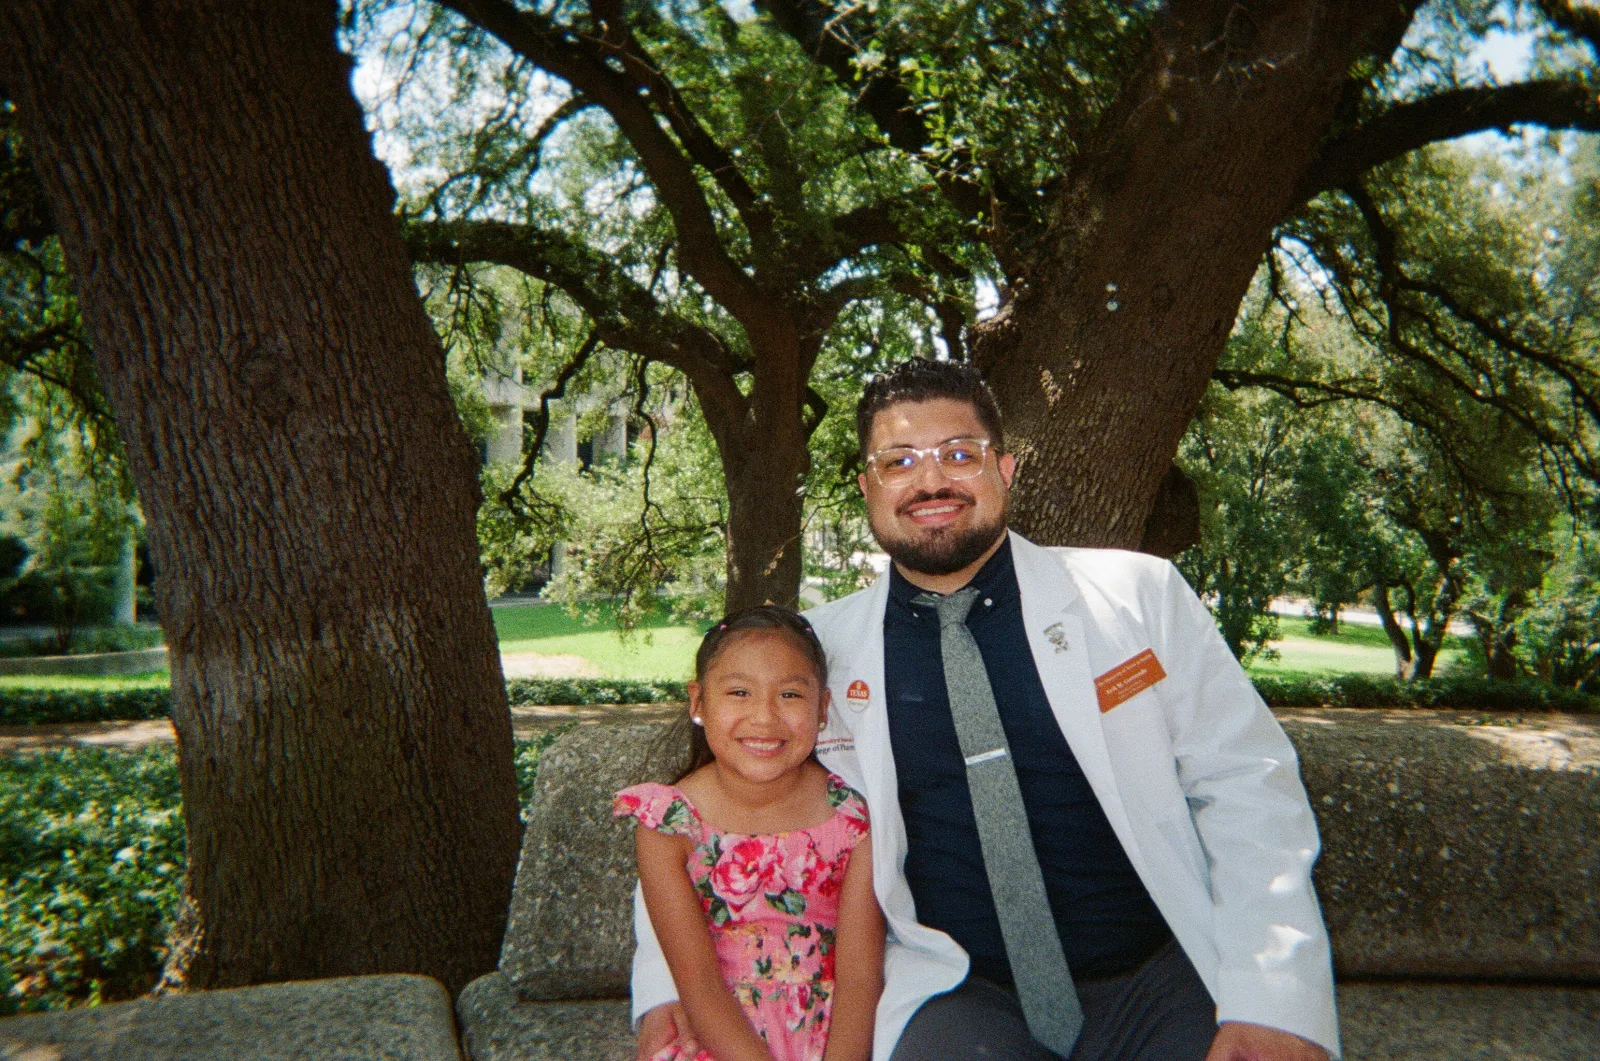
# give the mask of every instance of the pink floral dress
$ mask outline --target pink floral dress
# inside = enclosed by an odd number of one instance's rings
[[[775,1061],[821,1061],[826,1043],[834,981],[833,946],[841,888],[853,848],[869,828],[865,800],[831,773],[826,788],[835,815],[816,827],[775,834],[751,835],[718,832],[707,824],[680,789],[650,782],[623,790],[614,799],[613,814],[632,817],[661,833],[688,837],[694,845],[686,868],[700,898],[724,977]],[[651,1061],[712,1061],[706,1050],[692,1056],[675,1043],[656,1053]]]

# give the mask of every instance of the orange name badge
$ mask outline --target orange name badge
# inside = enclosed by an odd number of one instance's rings
[[[1109,711],[1165,678],[1166,673],[1152,650],[1146,649],[1095,679],[1099,708],[1102,713]]]

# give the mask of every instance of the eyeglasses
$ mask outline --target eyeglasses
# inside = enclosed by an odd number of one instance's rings
[[[877,482],[883,487],[899,487],[911,482],[920,474],[925,458],[932,457],[944,477],[950,480],[965,480],[979,476],[984,468],[991,441],[977,438],[958,438],[930,448],[892,447],[874,452],[867,457],[867,463],[872,469]]]

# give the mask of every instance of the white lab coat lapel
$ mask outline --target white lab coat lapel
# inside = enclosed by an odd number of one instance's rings
[[[1060,729],[1137,871],[1148,881],[1149,874],[1115,777],[1101,721],[1082,613],[1081,593],[1057,556],[1012,532],[1010,538],[1024,621],[1034,662]]]
[[[828,624],[829,674],[834,713],[853,739],[863,793],[872,811],[874,877],[886,908],[895,908],[890,886],[903,880],[900,868],[906,849],[904,823],[899,811],[897,781],[888,725],[884,659],[884,618],[889,592],[890,580],[887,570],[866,592],[864,601],[852,602],[846,623]],[[866,685],[868,700],[851,699],[848,692],[858,681]]]

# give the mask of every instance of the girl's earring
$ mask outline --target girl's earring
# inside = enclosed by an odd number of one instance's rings
[[[691,722],[697,726],[703,726],[703,718],[697,715],[691,715]]]

